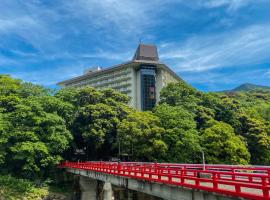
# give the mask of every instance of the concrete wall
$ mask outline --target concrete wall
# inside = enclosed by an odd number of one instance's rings
[[[142,108],[141,103],[142,105],[141,98],[141,80],[140,71],[138,70],[135,72],[136,76],[136,80],[135,85],[136,83],[136,90],[135,88],[136,92],[136,108],[137,110],[141,110],[142,109],[141,106]]]
[[[156,84],[156,99],[157,103],[159,102],[160,98],[160,92],[163,86],[162,83],[162,78],[163,74],[161,73],[164,72],[160,69],[157,69]]]

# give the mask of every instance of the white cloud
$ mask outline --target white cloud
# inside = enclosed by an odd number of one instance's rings
[[[81,58],[99,58],[112,60],[116,60],[123,61],[128,59],[128,58],[134,53],[129,51],[127,52],[106,52],[102,50],[98,51],[96,53],[80,54],[76,57]]]
[[[270,77],[270,70],[268,70],[265,74],[269,79]]]
[[[22,16],[24,17],[16,17],[11,19],[11,18],[6,19],[2,18],[2,20],[0,17],[0,29],[1,33],[9,33],[10,31],[14,31],[19,30],[17,31],[24,29],[33,28],[37,26],[38,25],[34,19],[30,17],[26,16]]]
[[[44,18],[49,17],[51,19],[55,18],[55,14],[51,11],[47,11],[46,9],[40,8],[36,6],[25,3],[25,5],[18,6],[16,3],[11,4],[11,0],[8,5],[0,5],[0,37],[7,37],[9,36],[18,38],[24,41],[27,45],[31,46],[37,51],[43,54],[53,48],[53,44],[55,44],[55,41],[61,37],[61,32],[55,32],[55,26],[50,24],[53,21]],[[8,50],[13,51],[19,51],[18,48],[10,47],[9,46]],[[6,12],[6,10],[11,10],[14,12]],[[2,41],[0,39],[0,46]]]
[[[30,82],[47,86],[54,85],[58,82],[62,80],[65,80],[71,77],[75,77],[83,74],[83,67],[78,64],[75,65],[63,66],[55,68],[49,68],[51,69],[46,68],[33,70],[31,71],[17,70],[11,74],[16,78],[17,78]],[[82,68],[79,71],[78,68]]]
[[[265,69],[258,69],[254,68],[256,69],[252,69],[237,71],[221,72],[213,70],[214,71],[208,71],[203,73],[199,72],[185,72],[181,75],[186,81],[195,85],[203,86],[205,90],[210,91],[218,91],[227,89],[231,89],[244,83],[251,83],[261,85],[269,85],[269,82],[267,77],[263,75],[265,73]]]
[[[165,8],[162,6],[169,2],[160,0],[150,1],[139,0],[135,1],[104,0],[103,1],[97,0],[78,0],[66,4],[62,7],[69,12],[73,17],[82,19],[84,17],[87,21],[86,31],[91,26],[92,28],[101,29],[105,28],[104,33],[108,32],[111,36],[111,39],[115,38],[120,38],[127,35],[129,36],[138,34],[137,35],[138,40],[140,36],[149,26],[153,26],[157,21],[155,17],[160,11]],[[157,8],[157,13],[152,11]]]
[[[49,8],[43,5],[41,1],[25,1],[17,3],[7,0],[0,4],[0,35],[15,35],[23,39],[40,53],[36,56],[54,57],[54,55],[58,56],[62,53],[63,59],[69,54],[75,54],[75,56],[81,53],[83,58],[87,53],[91,58],[96,54],[98,58],[105,57],[116,59],[115,52],[100,52],[97,48],[96,52],[93,46],[81,52],[72,51],[72,46],[76,46],[79,40],[81,35],[90,37],[97,42],[106,45],[108,49],[114,49],[116,45],[122,46],[122,52],[125,52],[127,48],[127,40],[132,41],[139,41],[140,36],[143,36],[142,40],[146,40],[152,37],[151,34],[144,33],[148,27],[157,23],[153,9],[157,8],[162,9],[162,5],[168,1],[157,0],[149,2],[141,0],[137,1],[97,0],[82,0],[66,1],[62,3],[55,1],[55,5]],[[70,42],[63,39],[67,36],[78,39]],[[18,49],[9,47],[9,50],[17,51]]]
[[[175,4],[181,4],[179,8],[183,8],[187,4],[193,8],[213,8],[224,7],[229,11],[235,11],[249,4],[251,0],[192,0],[188,1],[176,0],[155,0],[151,1],[139,0],[135,1],[109,0],[85,0],[53,1],[52,5],[48,7],[38,0],[17,2],[8,0],[2,0],[0,6],[0,48],[2,43],[9,44],[1,40],[1,36],[15,35],[25,40],[24,42],[31,45],[36,51],[32,52],[25,52],[16,46],[8,47],[8,50],[24,59],[20,66],[25,65],[33,66],[38,63],[46,69],[28,73],[19,72],[22,79],[40,80],[40,83],[48,84],[66,78],[81,74],[84,63],[79,60],[96,58],[100,60],[104,59],[122,61],[133,55],[134,49],[130,49],[130,45],[136,43],[141,36],[143,41],[155,41],[155,33],[159,38],[162,30],[154,31],[155,25],[161,25],[163,20],[167,18],[166,14],[161,16],[162,11],[169,9]],[[234,65],[255,64],[265,60],[270,54],[270,25],[258,25],[230,32],[212,35],[204,35],[192,36],[184,42],[165,42],[160,45],[161,58],[173,64],[175,71],[206,71],[211,69]],[[78,65],[61,67],[50,66],[49,60],[73,60],[71,65],[77,61]],[[0,54],[0,67],[14,61]],[[172,16],[178,13],[167,13]],[[42,64],[46,61],[49,65]],[[181,20],[175,22],[181,24]],[[91,43],[87,40],[91,37]],[[184,11],[183,15],[188,15]],[[213,79],[218,77],[213,75]]]
[[[223,7],[221,6],[227,7],[228,11],[234,11],[240,8],[245,6],[250,3],[250,0],[206,0],[206,1],[204,0],[203,3],[204,6],[208,8],[212,8]]]
[[[263,24],[261,25],[251,26],[243,29],[224,33],[200,36],[195,36],[180,44],[172,43],[161,49],[161,58],[174,64],[176,71],[204,71],[216,68],[230,67],[234,66],[249,65],[262,63],[269,59],[270,51],[270,24]]]
[[[17,63],[17,62],[11,59],[4,57],[0,55],[0,74],[1,72],[1,68],[3,68],[3,66],[10,65],[18,64]]]

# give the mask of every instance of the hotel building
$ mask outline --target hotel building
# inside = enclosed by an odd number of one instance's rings
[[[175,73],[165,64],[159,61],[158,53],[156,46],[152,45],[140,44],[138,47],[132,60],[124,63],[103,69],[99,67],[87,69],[84,74],[58,83],[61,87],[76,87],[91,86],[97,88],[97,89],[112,88],[126,94],[131,98],[130,105],[140,110],[151,110],[159,100],[160,90],[169,83],[181,81],[181,78]]]

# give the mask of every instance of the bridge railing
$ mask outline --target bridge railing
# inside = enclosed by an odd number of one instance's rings
[[[154,163],[126,162],[117,163],[117,162],[99,162],[66,162],[61,164],[60,167],[67,168],[73,168],[83,170],[88,170],[103,173],[111,174],[117,176],[121,176],[155,182],[204,190],[211,192],[221,193],[221,194],[241,197],[251,199],[270,199],[269,191],[270,189],[270,167],[256,166],[245,166],[223,165],[213,165],[187,164]]]

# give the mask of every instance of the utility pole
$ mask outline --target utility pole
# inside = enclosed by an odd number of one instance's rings
[[[203,165],[203,169],[204,171],[206,167],[205,166],[205,159],[204,152],[205,151],[201,150],[202,154],[202,159]]]
[[[118,159],[120,162],[121,150],[120,138],[118,136]]]

